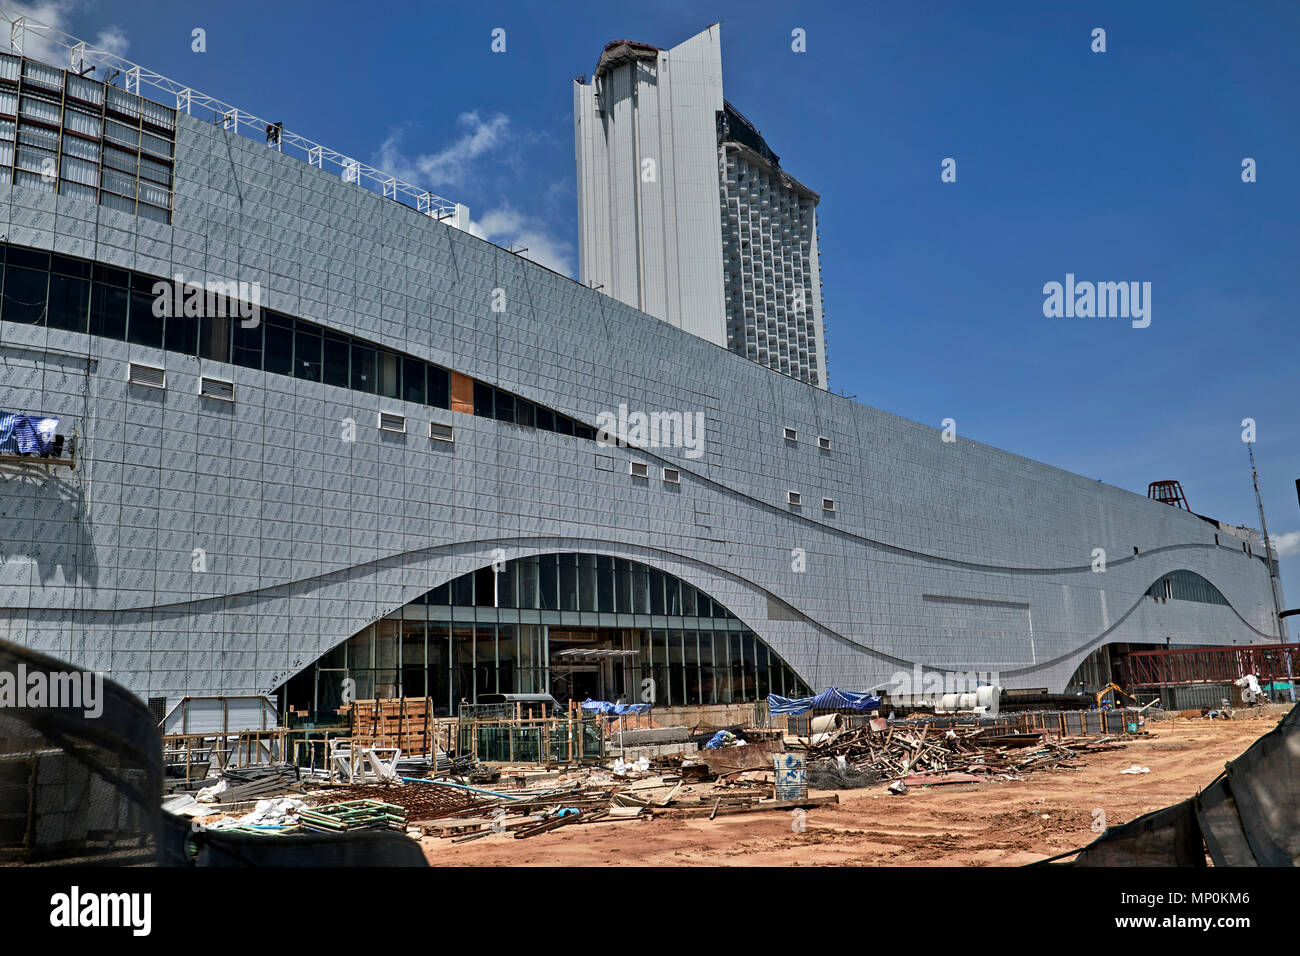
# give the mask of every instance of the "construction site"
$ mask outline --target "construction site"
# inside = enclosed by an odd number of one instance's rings
[[[1291,740],[1268,771],[1273,786],[1300,771],[1288,678],[1300,661],[1293,645],[1242,649],[1190,649],[1129,655],[1123,662],[1132,677],[1127,689],[1113,683],[1072,700],[983,688],[972,694],[906,701],[830,689],[815,697],[732,707],[663,708],[592,701],[562,705],[548,694],[501,695],[462,706],[459,717],[438,717],[429,698],[374,699],[345,704],[334,727],[279,727],[266,699],[186,699],[163,721],[164,816],[187,823],[183,852],[195,863],[233,837],[253,838],[271,853],[305,835],[394,830],[416,844],[427,865],[863,865],[1018,866],[1059,859],[1087,864],[1094,840],[1111,852],[1125,844],[1126,824],[1208,793],[1226,764],[1253,765],[1244,755],[1280,722]],[[1231,843],[1221,819],[1208,826],[1201,859],[1187,865],[1226,864]],[[1286,812],[1270,817],[1278,845],[1294,856],[1300,836],[1293,791]],[[1240,822],[1248,805],[1238,797],[1238,833],[1252,832]],[[1173,709],[1195,693],[1205,704]],[[1146,844],[1128,863],[1156,851]],[[1184,849],[1169,841],[1169,861]],[[264,725],[249,729],[250,714]]]

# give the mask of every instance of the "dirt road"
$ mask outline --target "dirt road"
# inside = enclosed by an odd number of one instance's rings
[[[914,789],[903,795],[889,795],[883,787],[839,791],[840,805],[806,810],[803,833],[796,830],[797,820],[790,811],[769,811],[705,819],[636,821],[575,826],[520,841],[503,834],[454,846],[449,840],[425,838],[422,844],[432,865],[647,865],[651,866],[720,865],[730,866],[909,865],[972,866],[1024,864],[1082,846],[1095,838],[1094,822],[1115,825],[1189,797],[1210,783],[1225,765],[1280,721],[1280,714],[1252,717],[1239,713],[1235,720],[1173,719],[1147,722],[1151,737],[1133,739],[1125,749],[1088,755],[1085,768],[1034,773],[1021,780]],[[1126,775],[1119,772],[1135,763],[1150,768],[1148,774]]]

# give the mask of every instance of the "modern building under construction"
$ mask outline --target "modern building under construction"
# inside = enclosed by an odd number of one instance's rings
[[[0,217],[4,217],[0,397],[10,444],[0,456],[0,636],[106,674],[147,700],[268,693],[297,708],[330,709],[348,679],[358,696],[429,695],[451,707],[484,693],[549,691],[560,697],[640,700],[648,686],[659,704],[742,701],[816,688],[886,689],[900,672],[995,672],[1003,687],[1063,691],[1101,679],[1115,649],[1278,642],[1268,569],[1258,536],[1178,508],[839,397],[454,228],[455,205],[255,116],[48,30],[72,54],[72,71],[15,55],[0,56]]]

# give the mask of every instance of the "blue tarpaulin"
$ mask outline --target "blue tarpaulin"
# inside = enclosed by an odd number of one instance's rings
[[[791,699],[769,694],[768,701],[769,714],[799,715],[814,709],[821,710],[844,710],[871,711],[879,708],[881,701],[880,696],[842,691],[832,687],[821,694],[814,697]]]
[[[596,701],[588,699],[581,703],[582,710],[603,715],[632,715],[648,713],[651,705],[645,703],[635,704],[612,703],[607,701]]]
[[[0,454],[21,455],[49,455],[54,441],[59,418],[52,418],[20,415],[12,413],[0,412]]]

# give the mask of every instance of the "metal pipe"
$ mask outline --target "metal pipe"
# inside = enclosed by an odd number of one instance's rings
[[[449,787],[469,792],[487,795],[498,798],[517,801],[525,798],[520,796],[501,793],[446,781],[418,778],[400,777],[405,782],[430,784]]]

